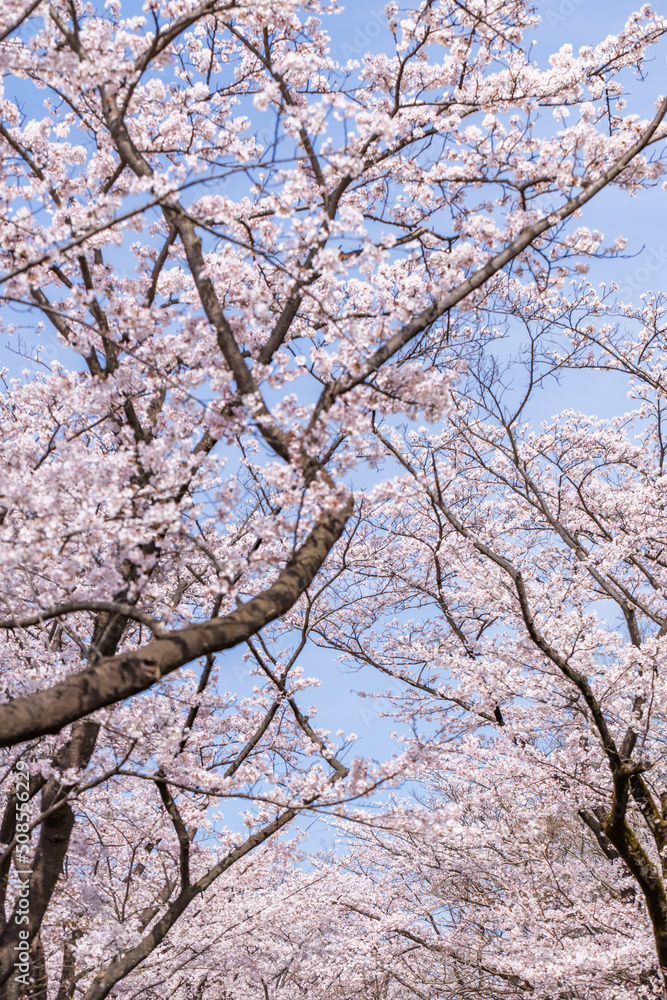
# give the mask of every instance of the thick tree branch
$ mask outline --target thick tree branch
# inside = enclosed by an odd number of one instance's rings
[[[579,816],[594,835],[601,850],[610,861],[618,860],[620,857],[619,853],[607,836],[604,831],[601,822],[592,810],[584,807],[578,810]]]
[[[50,779],[42,794],[42,811],[49,812],[42,824],[38,845],[32,864],[32,873],[29,878],[28,889],[29,896],[28,929],[31,940],[35,939],[61,872],[74,824],[74,814],[68,802],[64,801],[60,808],[52,810],[59,800],[65,800],[72,786],[61,784],[57,779]],[[90,721],[83,721],[73,728],[71,739],[61,752],[58,763],[63,769],[86,767],[94,749],[100,725]],[[4,983],[12,973],[19,936],[20,925],[16,919],[19,912],[17,900],[12,918],[8,922],[0,939],[0,984]]]
[[[55,733],[67,724],[149,688],[163,677],[200,656],[232,648],[287,612],[310,584],[343,530],[353,508],[353,501],[350,497],[339,509],[325,512],[307,539],[268,589],[226,616],[171,632],[154,640],[142,648],[103,658],[93,666],[42,692],[17,699],[0,707],[0,746],[9,746],[48,733]]]

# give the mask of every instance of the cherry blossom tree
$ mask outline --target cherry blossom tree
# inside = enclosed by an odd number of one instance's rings
[[[589,288],[588,300],[599,325],[573,324],[569,350],[558,356],[539,340],[553,325],[535,331],[526,362],[528,390],[517,395],[497,363],[487,357],[470,373],[443,431],[376,429],[376,434],[405,470],[405,476],[376,490],[374,515],[357,570],[368,592],[323,628],[321,641],[401,682],[393,697],[396,719],[423,723],[404,744],[422,764],[419,777],[437,791],[426,814],[402,809],[380,821],[391,831],[380,863],[366,860],[383,840],[373,833],[353,864],[378,882],[376,896],[359,884],[346,905],[389,928],[450,963],[446,989],[519,995],[612,996],[662,992],[665,976],[666,844],[664,638],[667,633],[664,569],[664,296],[650,297],[642,310],[623,308],[623,327],[614,323],[614,309]],[[524,418],[531,391],[541,380],[539,354],[558,370],[573,364],[626,372],[638,409],[608,422],[568,409],[534,431]],[[385,616],[378,622],[376,610],[380,594]]]
[[[256,934],[268,943],[254,961],[235,958],[247,996],[262,995],[264,981],[273,997],[308,995],[350,998],[447,997],[636,997],[659,994],[650,922],[640,911],[626,870],[606,862],[558,784],[538,780],[533,762],[512,753],[512,747],[493,740],[485,746],[468,739],[464,751],[444,757],[449,773],[430,771],[432,793],[421,816],[406,802],[381,829],[357,831],[348,850],[317,861],[310,872],[294,871],[263,909],[255,910],[251,932],[217,951],[219,983],[234,981],[229,957],[252,955]]]
[[[606,303],[583,285],[566,299],[567,282],[594,257],[619,254],[625,243],[577,224],[587,204],[610,185],[633,195],[662,181],[667,99],[651,92],[653,118],[625,110],[625,80],[640,76],[667,26],[647,5],[596,48],[562,49],[541,69],[523,43],[537,18],[524,2],[427,2],[408,12],[387,4],[387,52],[341,66],[329,54],[326,24],[338,11],[328,2],[148,2],[142,12],[72,2],[2,3],[0,157],[2,323],[16,334],[16,314],[29,310],[32,344],[55,331],[61,356],[5,381],[2,408],[3,701],[0,705],[4,815],[0,832],[0,977],[6,996],[101,999],[109,995],[268,995],[278,977],[295,996],[325,980],[289,978],[277,955],[254,980],[232,970],[245,923],[280,879],[289,849],[276,835],[310,809],[354,818],[357,799],[434,765],[425,735],[430,725],[500,726],[517,753],[544,755],[544,732],[566,740],[588,734],[591,770],[606,760],[610,775],[584,800],[571,792],[592,836],[636,881],[631,906],[647,905],[661,970],[667,961],[667,911],[657,866],[663,827],[646,769],[653,746],[646,723],[660,714],[647,657],[659,657],[659,640],[641,631],[660,622],[659,543],[642,527],[636,561],[617,554],[636,529],[607,510],[617,471],[638,512],[661,501],[651,448],[642,459],[619,431],[567,416],[535,440],[462,386],[477,355],[479,384],[492,398],[496,376],[482,362],[504,322],[550,322],[576,338],[548,363],[646,368],[634,341],[612,351],[606,327],[579,328],[568,316],[605,314]],[[390,762],[349,761],[351,736],[316,727],[300,693],[318,684],[301,666],[315,642],[344,651],[406,685],[398,715],[423,726]],[[392,616],[419,601],[440,578],[438,623],[421,614],[413,633]],[[630,646],[589,607],[595,588],[624,610]],[[23,900],[29,897],[30,984],[14,976]],[[220,652],[242,646],[251,683],[237,698]],[[576,497],[565,456],[582,451],[584,528]],[[638,677],[608,706],[601,690],[629,672]],[[401,421],[441,423],[435,435],[402,435]],[[17,810],[16,769],[29,773],[29,806]],[[589,471],[600,441],[608,441],[607,473]],[[651,352],[647,387],[660,390],[660,357]],[[246,835],[228,819],[234,802],[246,809]],[[594,636],[597,647],[581,667],[569,662]],[[385,459],[406,475],[383,486]],[[267,946],[256,942],[244,961],[253,970]],[[354,490],[358,476],[373,476],[377,490]],[[25,824],[34,829],[33,851],[22,850]],[[376,980],[371,966],[359,974],[360,991]],[[447,661],[438,683],[420,676]],[[639,835],[631,799],[649,826]]]

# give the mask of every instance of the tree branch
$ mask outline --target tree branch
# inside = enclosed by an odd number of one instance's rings
[[[226,616],[172,631],[155,639],[142,648],[102,658],[97,663],[44,691],[15,700],[0,707],[0,746],[9,746],[48,733],[56,733],[65,725],[149,688],[162,678],[200,656],[232,648],[287,612],[309,585],[324,562],[329,552],[342,533],[353,508],[353,500],[351,496],[341,508],[324,512],[308,538],[268,589]]]

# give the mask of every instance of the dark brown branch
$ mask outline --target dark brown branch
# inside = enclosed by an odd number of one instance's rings
[[[56,778],[51,778],[42,792],[42,812],[49,812],[42,824],[38,845],[32,864],[32,873],[29,877],[29,920],[27,928],[32,941],[38,933],[45,913],[60,875],[74,824],[74,814],[66,798],[73,785],[62,785]],[[74,725],[71,738],[59,754],[57,764],[63,770],[86,767],[94,749],[100,725],[87,720]],[[0,985],[12,974],[20,926],[15,919],[10,919],[0,937]],[[18,915],[18,900],[12,917]],[[53,809],[61,800],[61,807]]]
[[[171,819],[179,841],[179,860],[180,888],[182,892],[190,886],[190,871],[189,867],[190,857],[190,839],[176,803],[165,781],[156,778],[155,782],[164,806]]]
[[[620,858],[619,853],[607,836],[604,831],[600,821],[593,811],[587,808],[582,808],[578,810],[579,816],[595,836],[598,845],[609,861],[614,861]]]
[[[43,171],[33,159],[29,152],[23,145],[13,138],[4,126],[0,122],[0,134],[10,146],[24,161],[28,165],[35,176],[44,181],[46,177]],[[59,194],[51,188],[49,191],[54,202],[57,206],[61,206],[61,200]]]
[[[162,678],[198,657],[232,648],[287,612],[310,584],[343,530],[354,506],[350,497],[344,506],[324,513],[308,538],[268,589],[226,616],[167,633],[139,649],[101,658],[97,663],[44,691],[15,700],[0,707],[0,746],[10,746],[47,733],[56,733],[66,724],[149,688]]]
[[[248,757],[252,751],[258,744],[268,728],[276,713],[279,706],[278,702],[274,702],[266,713],[260,724],[237,756],[226,769],[223,776],[225,778],[231,777]]]
[[[658,870],[628,824],[626,818],[626,812],[628,797],[628,787],[632,774],[632,767],[621,767],[614,773],[614,794],[611,812],[602,823],[602,830],[617,850],[632,875],[639,886],[645,899],[654,934],[657,955],[663,979],[667,981],[667,894]]]
[[[4,41],[12,33],[33,13],[42,1],[43,0],[34,0],[21,14],[16,20],[0,33],[0,42]]]
[[[45,622],[52,619],[76,612],[87,611],[105,612],[122,615],[126,618],[130,618],[148,627],[155,635],[160,636],[165,634],[164,630],[158,621],[129,604],[105,601],[74,601],[64,603],[28,616],[0,620],[0,629],[10,630],[27,627]]]
[[[157,290],[157,286],[160,274],[169,256],[169,251],[177,236],[176,228],[170,228],[168,235],[162,247],[153,267],[151,277],[151,282],[146,299],[148,306],[152,305]]]
[[[73,929],[69,938],[66,937],[63,948],[63,959],[59,986],[56,1000],[74,1000],[76,962],[74,948],[75,943],[81,932],[75,929]]]

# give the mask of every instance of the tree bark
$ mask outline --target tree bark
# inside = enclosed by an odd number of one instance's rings
[[[247,639],[288,611],[313,580],[333,546],[342,533],[353,508],[352,497],[338,510],[324,513],[308,538],[268,589],[226,616],[177,630],[150,642],[141,649],[102,658],[93,665],[46,690],[0,706],[0,746],[9,746],[46,734],[59,732],[65,725],[149,688],[159,680],[198,657],[228,649]]]

